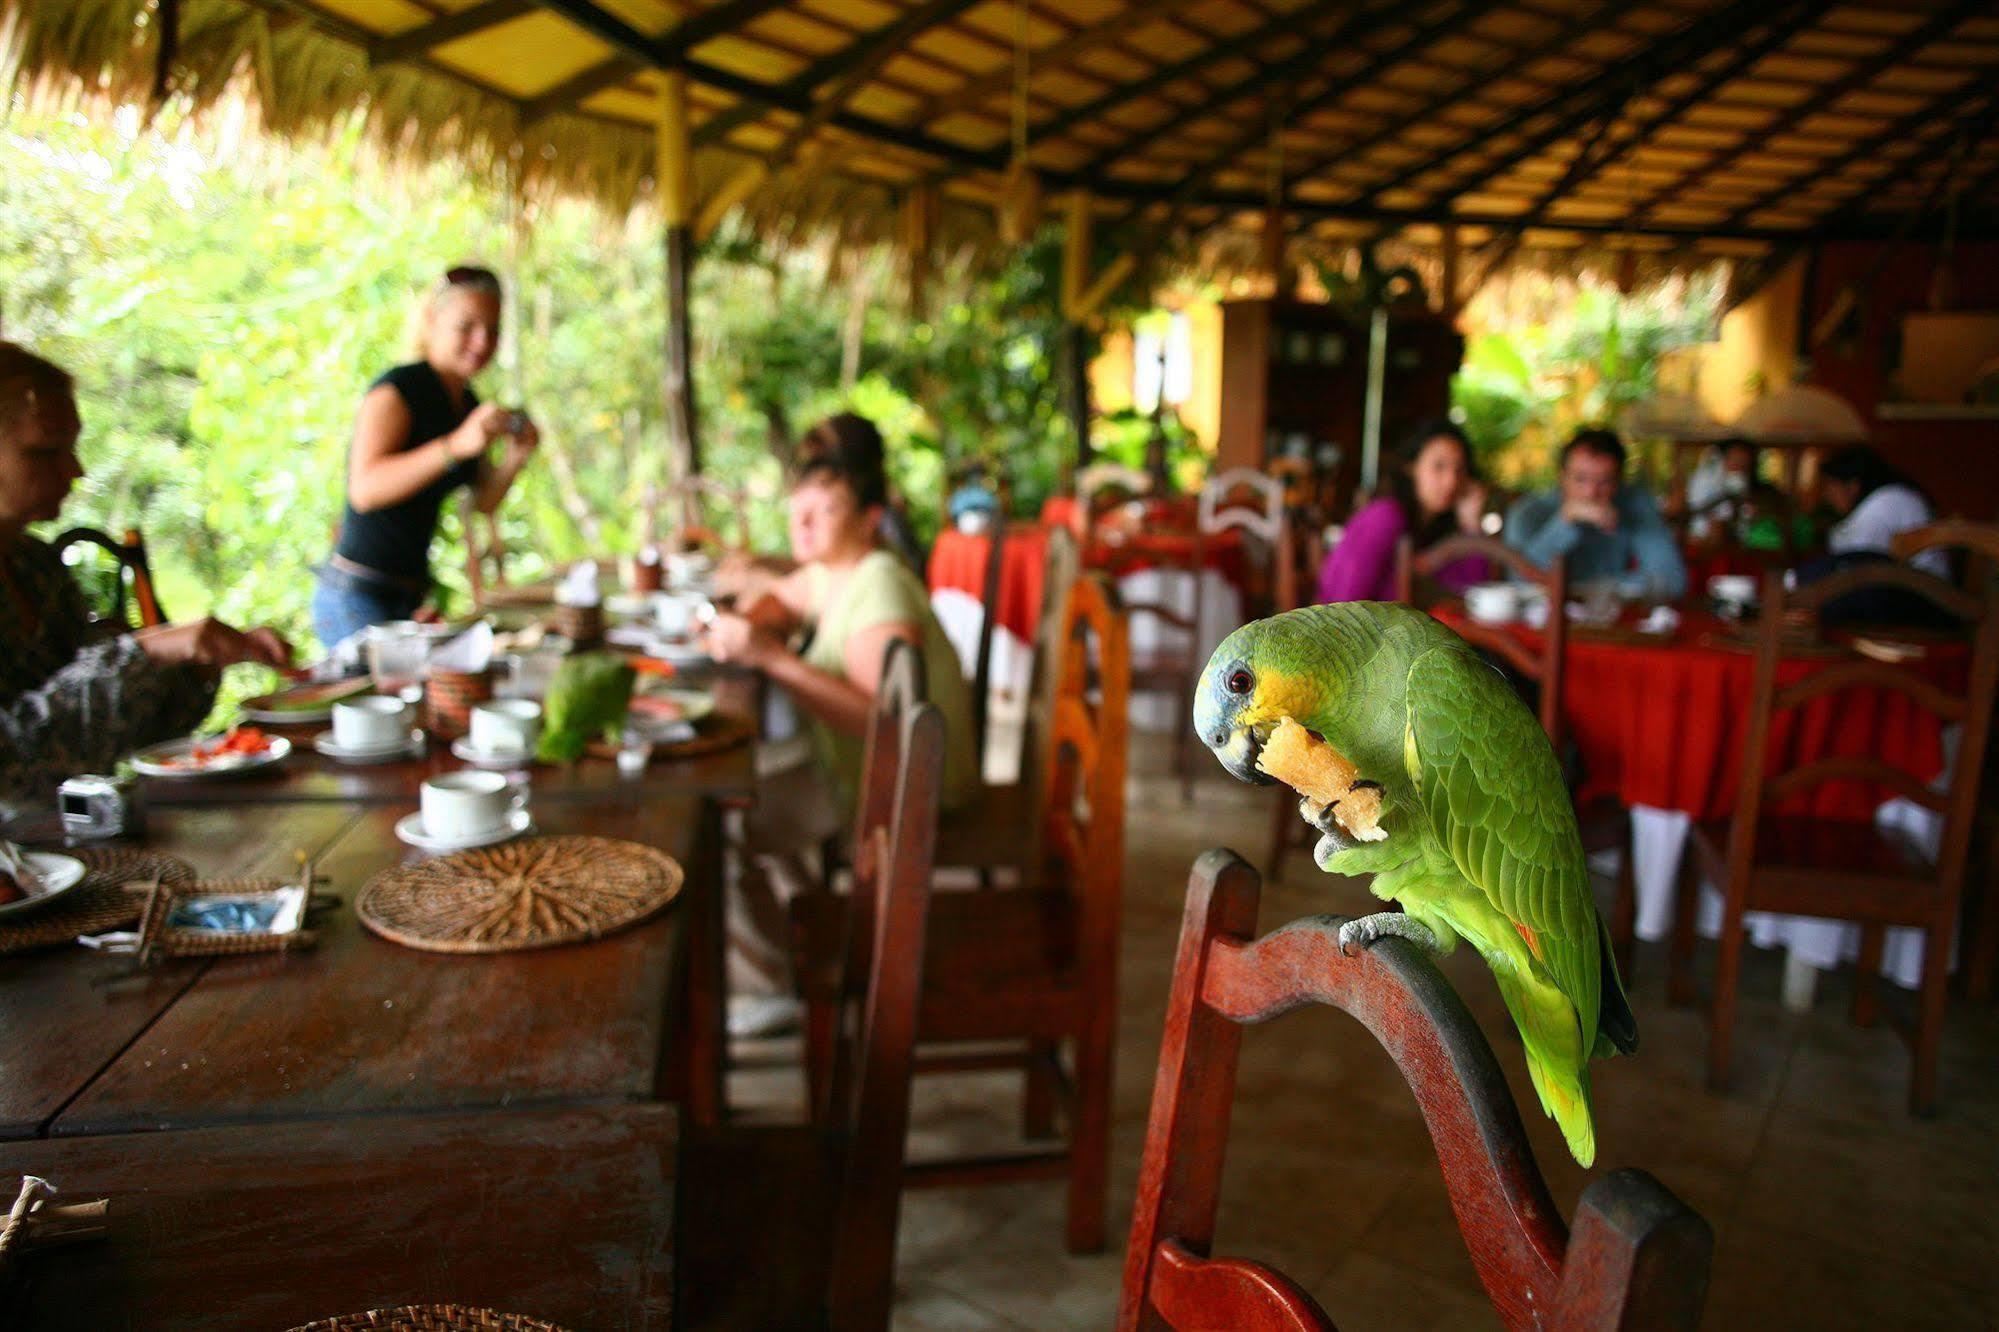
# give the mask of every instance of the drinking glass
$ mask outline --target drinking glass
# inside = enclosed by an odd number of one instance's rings
[[[377,626],[370,630],[367,642],[369,668],[376,690],[384,695],[421,703],[423,691],[422,681],[431,643],[428,635],[396,627]]]

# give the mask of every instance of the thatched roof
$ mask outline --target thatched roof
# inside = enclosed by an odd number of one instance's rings
[[[691,82],[697,191],[708,199],[742,194],[761,215],[809,221],[850,217],[887,236],[908,196],[932,185],[948,221],[978,225],[1005,195],[1019,128],[1043,190],[1092,189],[1104,218],[1122,217],[1145,237],[1209,243],[1263,209],[1278,181],[1293,224],[1332,237],[1396,234],[1422,244],[1450,223],[1491,262],[1523,246],[1595,238],[1682,255],[1763,252],[1813,237],[1884,234],[1951,214],[1962,229],[1990,234],[1999,205],[1999,17],[1988,0],[1504,0],[343,0],[0,0],[0,38],[31,88],[76,87],[143,97],[154,85],[163,14],[179,10],[170,84],[195,100],[218,97],[232,78],[252,77],[268,124],[303,131],[362,106],[384,141],[424,152],[464,152],[517,163],[526,179],[629,205],[648,194],[662,68],[681,68]]]

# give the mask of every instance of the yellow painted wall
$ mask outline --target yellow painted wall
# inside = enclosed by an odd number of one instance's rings
[[[1697,394],[1716,421],[1732,422],[1757,396],[1791,384],[1796,364],[1797,314],[1805,264],[1801,256],[1784,269],[1754,297],[1723,316],[1718,342],[1706,348],[1698,373]]]

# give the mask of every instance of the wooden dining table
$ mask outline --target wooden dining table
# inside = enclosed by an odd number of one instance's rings
[[[376,872],[423,858],[394,833],[426,776],[462,765],[435,739],[423,756],[370,767],[341,767],[303,743],[278,767],[229,779],[146,781],[144,835],[125,844],[181,858],[202,877],[296,878],[302,852],[333,903],[312,917],[317,946],[295,953],[135,963],[71,946],[0,957],[0,1193],[23,1173],[114,1200],[106,1239],[27,1258],[24,1327],[279,1328],[389,1303],[466,1302],[584,1327],[669,1327],[673,1180],[681,1123],[719,1120],[723,1053],[721,820],[755,792],[750,747],[684,760],[660,759],[631,777],[606,758],[527,770],[537,832],[622,838],[666,852],[687,871],[680,897],[653,918],[590,942],[492,956],[415,951],[370,932],[355,915],[355,897]],[[274,1247],[301,1241],[314,1278],[285,1286]],[[554,1246],[515,1265],[516,1238],[540,1234]],[[568,1170],[596,1169],[585,1188]]]

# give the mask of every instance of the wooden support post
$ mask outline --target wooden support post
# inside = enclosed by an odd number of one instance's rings
[[[1076,468],[1088,467],[1093,457],[1090,435],[1090,407],[1088,373],[1088,336],[1084,306],[1093,248],[1094,200],[1087,190],[1077,189],[1067,199],[1060,301],[1065,321],[1061,351],[1065,409],[1075,434]]]
[[[664,71],[657,137],[656,173],[663,223],[666,279],[665,416],[675,475],[682,477],[700,474],[701,466],[691,369],[690,284],[692,258],[692,182],[685,75],[677,70]]]
[[[1461,250],[1459,228],[1454,224],[1444,226],[1442,233],[1442,270],[1440,279],[1441,311],[1446,317],[1454,320],[1459,310],[1459,291]]]

